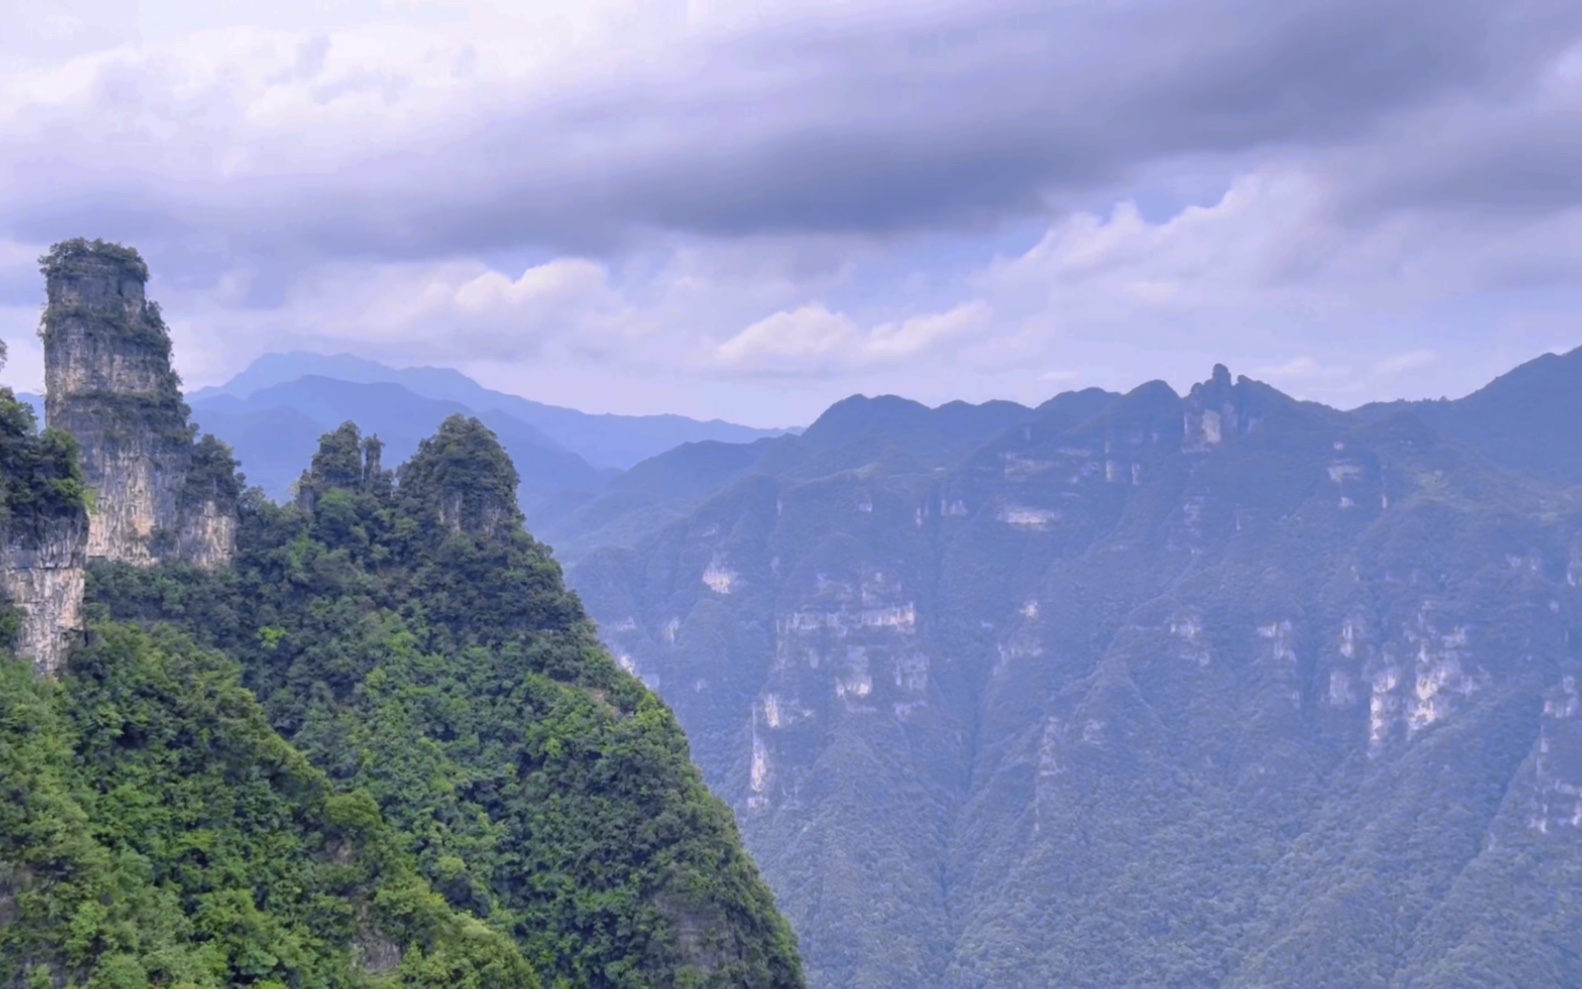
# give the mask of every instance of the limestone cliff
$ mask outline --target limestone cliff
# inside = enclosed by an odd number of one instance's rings
[[[70,438],[58,433],[37,434],[32,413],[7,390],[0,390],[0,594],[7,607],[3,623],[5,647],[32,661],[41,674],[52,675],[58,670],[79,628],[84,585],[88,522],[76,448]]]
[[[85,479],[95,494],[89,523],[88,558],[146,565],[161,560],[178,560],[209,568],[226,564],[233,554],[239,486],[229,450],[209,436],[197,441],[171,362],[171,342],[157,304],[145,298],[148,269],[134,249],[80,239],[59,243],[41,261],[49,298],[40,330],[45,350],[48,425],[71,434],[81,446]]]
[[[610,502],[571,578],[618,660],[671,703],[712,786],[732,803],[806,950],[811,986],[913,989],[1357,987],[1582,986],[1582,587],[1582,499],[1498,467],[1401,409],[1361,414],[1304,403],[1219,367],[1184,396],[1158,381],[1069,416],[1056,401],[973,443],[960,407],[868,416],[856,399],[769,451],[676,451],[630,473],[657,493],[627,488],[628,514]],[[1553,444],[1573,423],[1511,398],[1502,432]],[[723,483],[670,500],[657,479],[696,469],[700,452],[715,456]],[[929,457],[967,448],[949,467]]]

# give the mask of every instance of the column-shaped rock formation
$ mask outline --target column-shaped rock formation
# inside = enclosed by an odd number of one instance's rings
[[[41,261],[49,298],[40,331],[45,348],[47,424],[72,434],[81,446],[84,477],[91,491],[88,558],[143,564],[175,559],[210,568],[227,563],[233,554],[239,485],[229,450],[210,436],[197,441],[171,362],[171,342],[157,305],[145,298],[148,269],[135,250],[101,242],[77,239],[56,245]]]

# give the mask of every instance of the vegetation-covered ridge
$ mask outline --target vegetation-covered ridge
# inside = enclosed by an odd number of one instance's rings
[[[41,271],[47,276],[58,274],[87,265],[112,266],[124,274],[146,283],[149,277],[149,270],[145,261],[135,248],[101,240],[78,237],[59,242],[38,259]]]
[[[1573,436],[1582,360],[1546,360],[1425,421],[1418,407],[1343,412],[1291,399],[1220,367],[1185,396],[1156,381],[1123,396],[1072,392],[1036,409],[914,406],[891,398],[841,402],[799,437],[751,446],[679,449],[630,472],[555,536],[585,549],[571,580],[625,662],[666,692],[712,786],[739,809],[745,836],[801,935],[809,984],[820,989],[1265,989],[1462,989],[1469,986],[1579,987],[1582,976],[1582,499]]]
[[[168,628],[149,633],[100,620],[58,684],[10,658],[0,659],[0,978],[4,986],[171,987],[539,986],[534,973],[511,938],[450,907],[418,876],[405,840],[387,825],[366,793],[340,792],[270,727],[231,660]]]
[[[671,711],[610,658],[547,549],[524,531],[515,501],[516,471],[486,426],[458,415],[394,474],[379,465],[379,448],[349,423],[324,438],[291,506],[276,506],[255,491],[243,497],[234,565],[208,573],[174,563],[147,569],[101,564],[91,573],[89,597],[107,619],[147,626],[143,641],[184,642],[194,652],[231,663],[285,749],[300,753],[337,800],[366,793],[371,815],[389,822],[389,854],[408,858],[451,910],[478,917],[489,931],[508,933],[546,985],[602,987],[800,987],[795,940],[737,837],[733,816],[703,786]]]

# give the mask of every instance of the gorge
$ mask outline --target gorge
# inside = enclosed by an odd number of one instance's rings
[[[1159,381],[1125,394],[1071,393],[1036,409],[855,398],[834,407],[802,435],[741,448],[688,446],[640,466],[549,532],[577,552],[570,574],[620,660],[673,704],[712,786],[736,808],[747,840],[802,938],[813,986],[1146,987],[1573,985],[1582,975],[1572,944],[1582,931],[1582,728],[1576,698],[1582,667],[1582,525],[1572,448],[1582,352],[1539,360],[1464,401],[1337,410],[1297,401],[1220,367],[1183,397]],[[703,490],[666,489],[647,480],[709,473],[718,479]]]
[[[158,427],[180,441],[138,447],[181,485],[144,485],[85,415],[82,475],[60,433],[32,434],[14,409],[5,470],[55,500],[8,513],[4,585],[20,612],[15,647],[68,684],[78,639],[91,657],[125,627],[172,635],[232,658],[268,729],[305,756],[335,792],[365,793],[445,907],[508,933],[536,971],[591,985],[669,985],[674,970],[710,985],[793,985],[796,948],[734,836],[736,825],[797,934],[813,987],[1353,987],[1566,986],[1582,980],[1574,945],[1582,923],[1582,528],[1576,431],[1582,351],[1535,359],[1462,400],[1329,409],[1218,367],[1183,395],[1163,383],[1064,393],[1035,408],[1004,402],[931,408],[892,396],[843,400],[800,433],[686,443],[618,472],[563,471],[564,458],[530,460],[556,483],[539,489],[465,406],[391,471],[380,441],[350,423],[326,434],[284,506],[237,485],[223,444],[193,437],[185,414]],[[145,497],[117,526],[118,560],[90,547],[96,507],[72,485]],[[363,396],[419,375],[363,365],[345,396]],[[313,388],[277,391],[341,408],[337,380],[306,364]],[[166,394],[156,361],[137,394]],[[704,794],[687,756],[737,819]],[[244,470],[258,440],[237,435]]]

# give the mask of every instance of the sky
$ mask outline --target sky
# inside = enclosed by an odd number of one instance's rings
[[[1525,359],[1582,345],[1582,6],[1574,0],[584,0],[234,0],[225,4],[170,0],[0,2],[0,334],[11,351],[1,382],[33,391],[41,385],[39,254],[67,236],[100,237],[136,246],[147,259],[188,387],[221,383],[266,351],[352,352],[395,365],[455,366],[491,387],[592,411],[675,412],[768,426],[804,423],[845,395],[897,393],[930,403],[1005,398],[1032,403],[1077,386],[1127,390],[1155,378],[1184,390],[1220,362],[1299,397],[1348,407],[1379,398],[1461,396]]]

